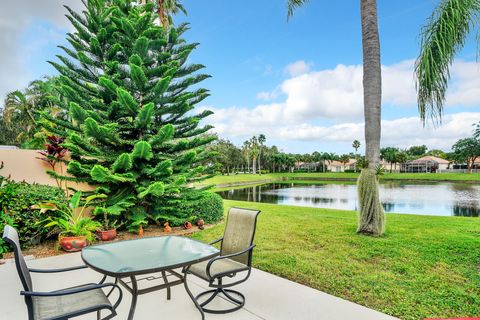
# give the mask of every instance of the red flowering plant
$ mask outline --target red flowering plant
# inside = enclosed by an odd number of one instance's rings
[[[37,152],[43,156],[41,157],[36,157],[39,159],[46,162],[50,166],[52,170],[47,172],[55,178],[57,186],[65,191],[68,197],[67,181],[59,177],[64,175],[62,163],[64,163],[64,158],[68,150],[62,144],[66,138],[58,136],[52,135],[46,138],[47,142],[44,146],[47,149]],[[59,167],[60,175],[56,172]]]

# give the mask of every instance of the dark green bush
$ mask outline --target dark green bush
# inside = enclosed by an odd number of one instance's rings
[[[20,183],[10,181],[0,188],[0,208],[4,211],[6,216],[14,225],[18,229],[21,244],[23,247],[38,244],[48,236],[48,230],[37,224],[37,222],[45,219],[47,215],[39,210],[31,210],[30,206],[43,202],[55,202],[61,208],[65,208],[66,202],[63,190],[54,187],[35,184],[29,184],[24,182]],[[55,212],[49,212],[48,215],[51,216],[59,215],[61,213]],[[0,220],[0,230],[3,230],[3,226],[5,219]]]
[[[3,210],[0,209],[0,237],[3,233],[4,225],[7,224],[11,224],[9,225],[15,226],[15,225],[12,219],[11,219],[5,214]],[[8,245],[6,242],[1,239],[0,240],[0,259],[3,258],[4,253],[8,252],[10,250]]]
[[[220,195],[210,192],[206,192],[203,197],[192,204],[192,214],[197,217],[203,219],[207,223],[214,223],[218,222],[223,218],[224,210],[223,204],[223,200]]]

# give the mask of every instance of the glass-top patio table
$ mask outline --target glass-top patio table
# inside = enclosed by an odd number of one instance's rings
[[[84,248],[81,255],[85,264],[97,272],[113,277],[125,287],[132,295],[132,302],[127,320],[133,320],[138,295],[162,289],[167,289],[167,299],[170,299],[170,287],[183,283],[187,292],[204,319],[204,313],[188,287],[186,279],[187,271],[192,264],[208,260],[219,254],[219,250],[212,246],[189,238],[177,236],[164,236],[114,242],[96,245]],[[152,273],[161,273],[163,280],[162,284],[142,289],[138,289],[138,281],[153,277],[138,278],[138,276]],[[174,281],[168,281],[167,274],[176,278]],[[182,268],[181,274],[172,269]],[[130,277],[130,281],[123,280]]]

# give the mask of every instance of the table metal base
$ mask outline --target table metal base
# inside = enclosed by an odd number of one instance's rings
[[[127,320],[133,320],[137,302],[138,296],[144,294],[164,289],[167,289],[167,300],[171,300],[171,287],[182,284],[183,283],[187,293],[194,303],[196,307],[201,313],[202,320],[205,320],[204,312],[189,289],[187,284],[186,277],[188,271],[187,267],[181,274],[173,270],[166,270],[161,272],[161,277],[156,277],[152,275],[149,275],[142,278],[138,278],[134,276],[129,277],[130,281],[125,281],[126,278],[116,278],[115,283],[120,283],[126,290],[132,294],[132,300]],[[163,279],[163,284],[153,286],[140,289],[138,287],[138,282],[143,280],[152,281],[152,280]],[[174,281],[168,281],[169,276],[176,278]]]

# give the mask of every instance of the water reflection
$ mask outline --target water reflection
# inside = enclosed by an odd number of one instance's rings
[[[386,212],[390,212],[429,215],[480,217],[480,204],[479,200],[480,186],[476,185],[449,183],[411,183],[387,182],[380,185],[381,201]],[[219,192],[222,197],[226,199],[277,204],[305,206],[349,210],[357,210],[357,193],[355,184],[344,184],[328,183],[311,185],[288,183],[273,183],[263,185]]]

